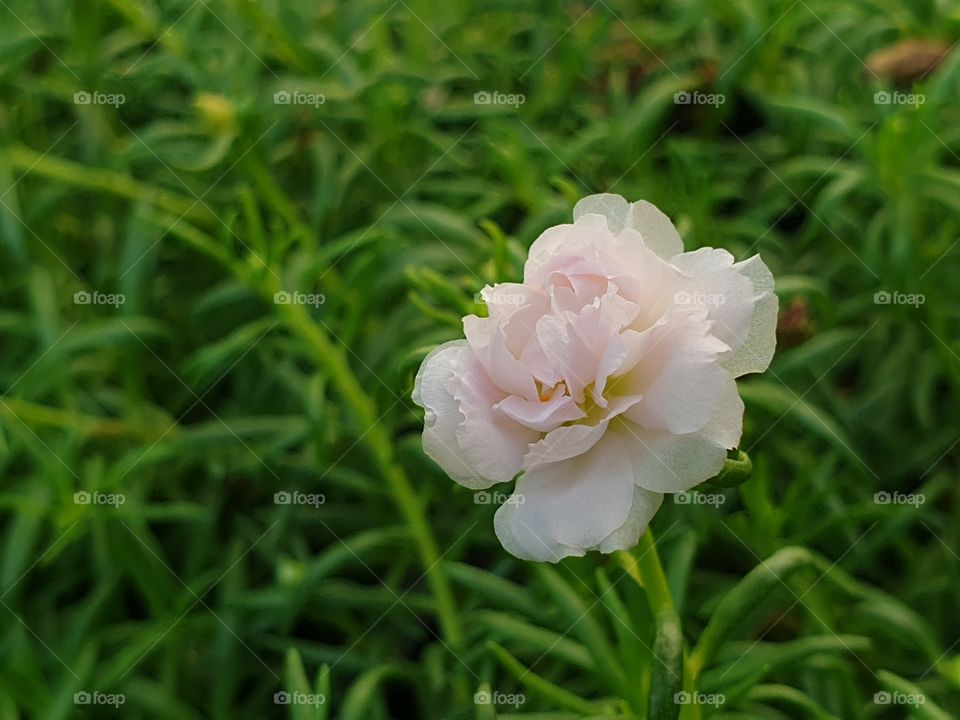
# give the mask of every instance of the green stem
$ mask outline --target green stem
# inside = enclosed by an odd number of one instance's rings
[[[637,548],[638,557],[636,561],[641,579],[655,613],[664,608],[674,608],[673,602],[666,576],[663,570],[652,532],[649,527],[641,538]]]
[[[659,617],[663,612],[676,614],[676,610],[664,570],[661,563],[652,531],[648,528],[640,539],[635,552],[619,551],[616,556],[627,573],[642,587],[648,598],[654,617]],[[691,666],[688,654],[684,650],[683,669],[683,688],[687,693],[695,694],[697,672]],[[681,706],[680,720],[700,720],[702,716],[701,708],[695,702]]]

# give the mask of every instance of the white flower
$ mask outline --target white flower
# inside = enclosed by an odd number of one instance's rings
[[[424,449],[456,482],[478,491],[520,476],[514,491],[524,502],[504,502],[495,514],[495,531],[506,549],[520,558],[552,562],[590,550],[609,552],[634,546],[667,493],[683,492],[717,474],[741,437],[743,409],[734,378],[766,369],[774,352],[777,305],[772,274],[757,255],[737,264],[729,251],[707,248],[684,254],[681,239],[670,220],[650,203],[604,194],[584,198],[574,208],[574,223],[549,228],[531,245],[522,283],[503,283],[483,290],[490,317],[464,317],[465,339],[442,344],[426,357],[417,375],[412,399],[425,409]]]

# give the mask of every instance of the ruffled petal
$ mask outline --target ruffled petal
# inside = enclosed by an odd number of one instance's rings
[[[568,422],[576,421],[585,417],[585,413],[577,405],[572,397],[558,392],[546,401],[530,401],[514,396],[509,396],[494,407],[522,425],[540,432],[549,432]]]
[[[475,315],[470,315],[463,318],[463,324],[467,341],[478,359],[484,367],[492,383],[505,393],[518,395],[532,401],[537,398],[536,386],[532,372],[507,348],[507,339],[504,330],[494,318],[481,318]]]
[[[414,382],[413,401],[425,410],[423,449],[454,481],[473,489],[481,489],[512,479],[519,470],[529,444],[536,441],[541,434],[522,426],[493,409],[493,405],[503,397],[489,382],[467,342],[461,339],[443,344],[430,353],[421,365]]]
[[[606,422],[596,425],[572,425],[560,427],[548,433],[539,441],[530,445],[528,451],[523,460],[522,466],[524,470],[529,471],[554,463],[569,459],[587,452],[603,437],[607,427]]]
[[[675,434],[686,434],[702,429],[718,411],[721,403],[736,393],[734,381],[716,359],[728,347],[710,333],[711,326],[703,311],[676,309],[643,335],[643,348],[634,354],[639,356],[637,363],[611,386],[618,394],[642,395],[642,401],[632,406],[625,414],[627,419],[648,428],[667,430]]]

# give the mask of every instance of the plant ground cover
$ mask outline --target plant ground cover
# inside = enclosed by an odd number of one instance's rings
[[[7,0],[0,9],[0,334],[0,461],[3,469],[0,568],[0,718],[343,718],[646,717],[648,707],[685,718],[947,718],[960,716],[960,539],[958,475],[960,456],[960,52],[946,53],[936,69],[868,60],[906,38],[949,47],[960,35],[960,10],[934,0],[767,0],[585,3],[247,0],[181,1]],[[747,410],[743,443],[755,465],[748,483],[714,492],[714,503],[667,501],[651,527],[665,571],[662,587],[642,590],[616,557],[591,555],[548,566],[518,561],[503,552],[491,529],[497,496],[478,497],[455,484],[421,453],[422,416],[410,399],[413,373],[430,347],[458,336],[483,284],[519,279],[526,250],[544,228],[567,220],[578,197],[608,191],[653,202],[675,221],[689,249],[713,245],[742,258],[759,252],[775,274],[781,305],[780,345],[770,371],[740,383]],[[689,655],[683,687],[662,673],[656,599],[670,596]]]

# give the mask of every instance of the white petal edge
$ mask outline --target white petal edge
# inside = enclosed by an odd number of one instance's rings
[[[750,280],[753,286],[755,303],[747,339],[730,357],[724,359],[722,364],[735,378],[745,374],[763,372],[770,365],[776,346],[776,331],[779,302],[774,290],[775,282],[772,274],[758,254],[732,266]]]
[[[664,497],[662,493],[650,491],[635,485],[633,489],[633,497],[629,515],[625,524],[612,533],[593,549],[606,554],[619,550],[628,550],[637,544],[641,535],[645,532],[651,520],[661,506]]]
[[[602,193],[585,197],[577,202],[573,210],[573,218],[575,223],[583,216],[589,214],[601,215],[606,218],[608,227],[615,234],[620,232],[627,224],[630,211],[630,205],[622,196],[610,193]]]
[[[631,204],[620,195],[609,193],[602,193],[586,197],[577,202],[573,211],[574,222],[585,215],[590,214],[601,215],[607,219],[608,228],[617,235],[626,227],[638,231],[649,248],[662,258],[668,260],[683,251],[683,241],[670,218],[649,201],[640,200]]]
[[[682,239],[669,217],[652,204],[644,200],[638,200],[631,205],[627,225],[639,232],[650,249],[663,258],[668,260],[678,254],[683,252],[683,244]]]

